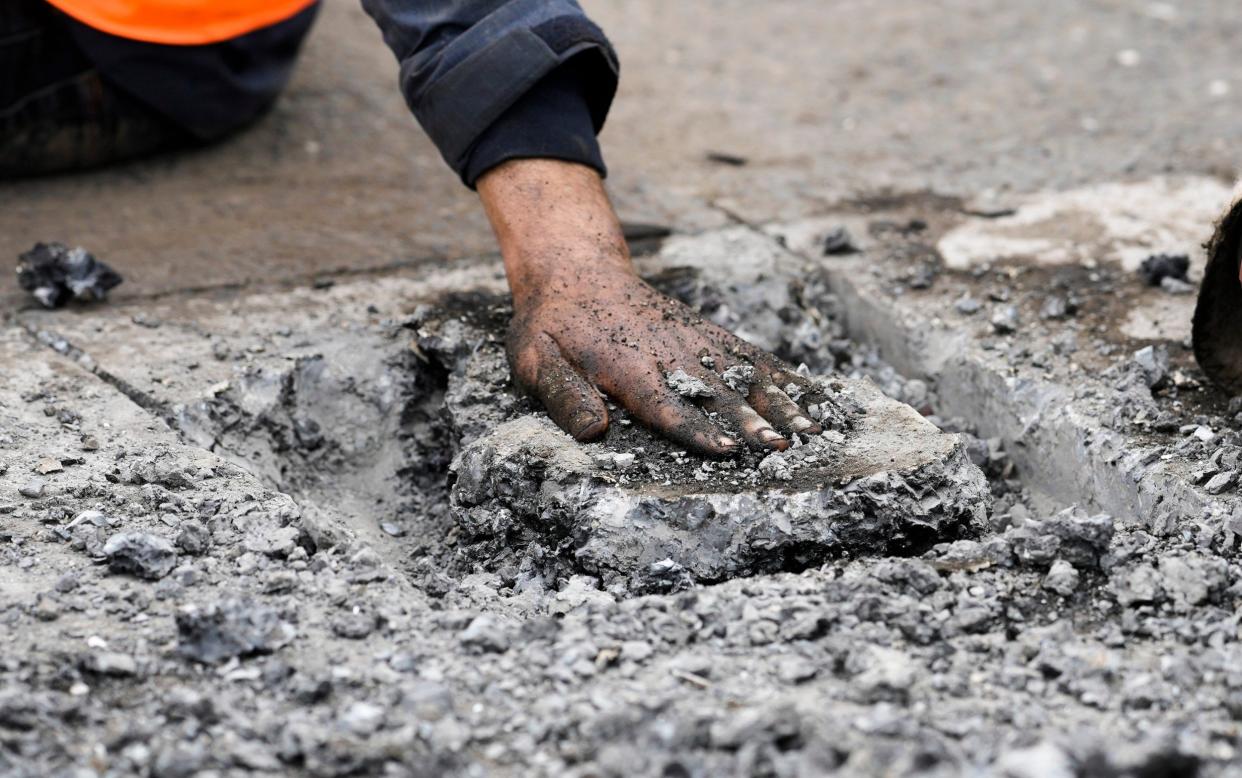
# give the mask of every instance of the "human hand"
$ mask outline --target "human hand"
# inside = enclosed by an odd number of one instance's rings
[[[597,386],[644,424],[691,450],[712,456],[733,453],[739,438],[753,448],[787,449],[790,434],[817,434],[821,429],[781,388],[792,384],[794,395],[815,393],[814,385],[777,359],[704,319],[693,309],[656,291],[627,268],[607,265],[574,271],[516,303],[506,347],[517,383],[542,401],[553,421],[582,442],[601,436],[608,425],[608,413]]]
[[[783,362],[709,322],[691,308],[656,291],[634,273],[616,218],[597,174],[581,166],[547,160],[525,160],[504,164],[479,180],[479,189],[501,245],[515,305],[506,348],[517,383],[540,400],[555,423],[581,442],[597,438],[605,432],[610,419],[600,389],[647,426],[695,452],[714,456],[735,453],[742,442],[759,449],[784,450],[793,434],[817,434],[821,429],[789,395],[815,395],[817,388]]]

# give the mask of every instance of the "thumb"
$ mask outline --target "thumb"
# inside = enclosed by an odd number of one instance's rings
[[[548,414],[559,427],[579,441],[584,442],[596,439],[606,431],[608,424],[607,409],[598,391],[564,356],[555,340],[545,333],[540,332],[510,343],[509,356],[512,370],[519,385],[540,400]]]

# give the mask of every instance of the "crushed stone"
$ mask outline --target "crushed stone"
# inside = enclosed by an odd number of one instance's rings
[[[72,300],[88,302],[105,299],[109,291],[122,283],[122,278],[116,271],[80,247],[70,249],[61,243],[36,243],[32,249],[19,255],[17,266],[18,285],[30,294],[45,308],[57,308]]]

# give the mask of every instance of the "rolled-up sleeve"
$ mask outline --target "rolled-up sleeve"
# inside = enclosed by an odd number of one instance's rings
[[[400,87],[414,115],[450,165],[466,183],[472,184],[471,152],[493,125],[543,80],[570,60],[595,132],[602,128],[616,90],[619,66],[615,52],[602,31],[586,15],[575,0],[362,0],[363,7],[376,21],[400,65]]]

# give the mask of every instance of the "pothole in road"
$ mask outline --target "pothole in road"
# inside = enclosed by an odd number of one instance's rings
[[[346,527],[430,592],[444,591],[469,574],[487,570],[514,591],[559,589],[572,575],[590,574],[616,595],[669,590],[756,574],[807,569],[833,559],[863,554],[916,555],[938,543],[981,533],[988,517],[989,487],[973,461],[989,464],[977,440],[944,434],[912,408],[887,398],[872,382],[838,376],[833,387],[853,418],[771,463],[754,453],[725,462],[696,459],[649,434],[614,407],[610,433],[600,442],[581,447],[559,432],[532,402],[513,394],[501,340],[508,313],[504,299],[482,292],[446,296],[385,333],[333,331],[297,357],[243,372],[208,398],[182,408],[175,421],[186,438],[240,463],[298,501],[310,540],[321,547],[340,542]],[[741,278],[683,266],[652,278],[664,290],[811,372],[872,374],[898,396],[918,391],[845,339],[822,277],[756,272]]]

